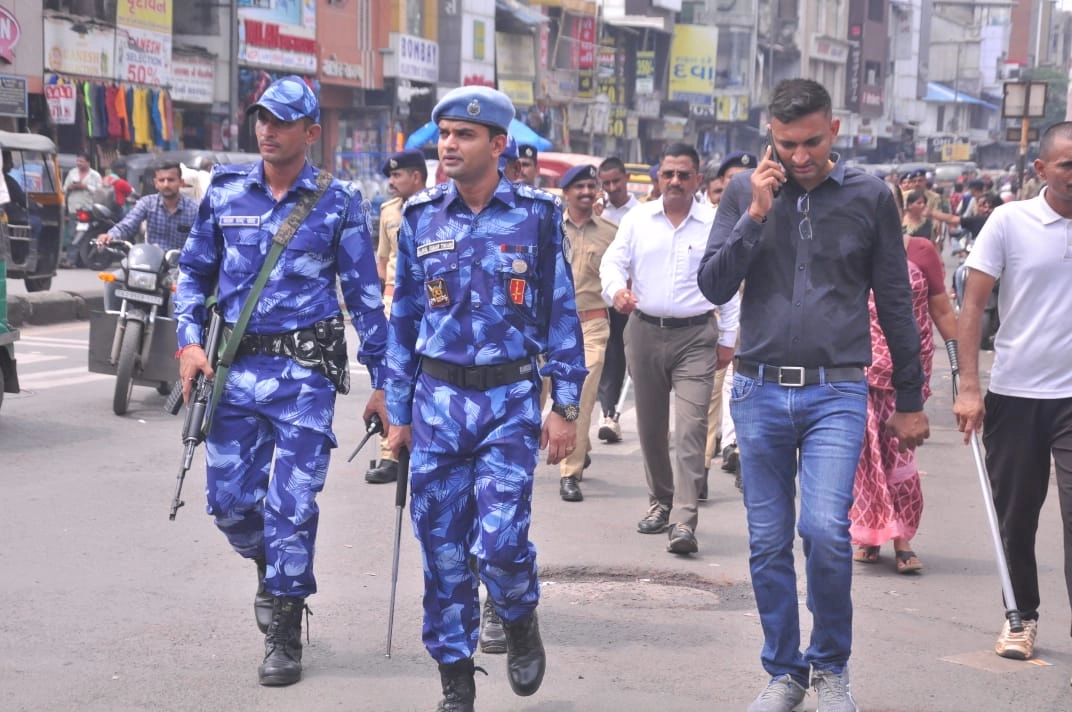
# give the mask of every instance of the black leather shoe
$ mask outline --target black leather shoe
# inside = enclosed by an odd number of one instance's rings
[[[680,524],[676,524],[670,529],[669,536],[668,551],[676,554],[689,554],[698,552],[698,546],[697,541],[691,529],[684,525]]]
[[[264,580],[266,576],[266,561],[262,558],[257,558],[255,561],[257,567],[258,583],[258,587],[255,595],[254,606],[255,617],[258,628],[262,634],[266,634],[273,618],[273,596],[265,592]]]
[[[734,473],[739,470],[740,465],[739,452],[736,444],[730,444],[722,451],[722,470],[728,473]]]
[[[583,500],[583,495],[576,477],[572,476],[568,476],[560,478],[560,495],[563,500],[569,502],[578,502]]]
[[[398,466],[396,461],[385,459],[381,459],[379,466],[369,469],[366,473],[365,478],[366,482],[373,484],[382,484],[395,482],[397,479],[397,472]]]
[[[637,529],[638,533],[653,534],[657,534],[666,530],[669,525],[669,519],[670,507],[658,503],[650,505],[647,515],[643,519],[638,522]]]
[[[304,599],[289,597],[274,597],[273,602],[273,617],[265,637],[265,657],[258,670],[260,684],[266,686],[283,686],[295,683],[301,679],[302,667],[301,615],[306,610]]]
[[[484,603],[478,639],[481,652],[488,654],[503,654],[507,652],[507,644],[502,622],[489,597]]]
[[[439,663],[439,669],[444,697],[437,706],[436,712],[474,712],[475,692],[475,672],[479,671],[487,675],[486,671],[479,667],[475,666],[472,657],[455,663],[445,664]]]
[[[507,666],[509,682],[514,693],[519,696],[530,696],[539,689],[545,672],[546,660],[544,649],[538,627],[537,615],[534,611],[531,616],[522,621],[504,624],[507,642]]]

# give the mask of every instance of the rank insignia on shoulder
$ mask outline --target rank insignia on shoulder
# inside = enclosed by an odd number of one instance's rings
[[[444,279],[440,278],[431,280],[425,282],[425,287],[430,307],[435,308],[440,308],[449,306],[451,302],[450,296]]]
[[[563,234],[562,243],[562,247],[561,247],[563,258],[566,264],[572,264],[572,244],[568,235]]]
[[[514,304],[523,304],[525,301],[525,297],[527,286],[525,279],[521,278],[511,278],[509,281],[509,293],[511,300]]]

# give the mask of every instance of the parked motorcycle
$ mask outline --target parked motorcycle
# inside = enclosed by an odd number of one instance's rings
[[[981,317],[980,328],[980,349],[989,351],[994,349],[994,339],[1000,323],[998,308],[998,299],[1000,284],[1000,280],[997,280],[989,296]],[[967,245],[953,252],[960,262],[954,272],[953,281],[955,304],[958,314],[962,308],[968,269],[965,263],[967,257],[971,250],[971,245]]]
[[[72,241],[72,245],[77,248],[78,258],[78,266],[87,267],[94,270],[104,270],[122,255],[114,250],[96,250],[96,240],[101,234],[106,232],[117,224],[118,220],[113,214],[112,209],[103,203],[93,203],[91,210],[81,209],[75,213],[76,224]]]
[[[165,251],[159,246],[147,243],[134,244],[119,240],[113,240],[105,246],[93,241],[94,252],[108,252],[107,260],[121,259],[121,266],[114,271],[101,273],[100,278],[107,283],[104,314],[91,314],[90,345],[90,371],[114,373],[116,380],[112,410],[118,415],[126,414],[134,384],[154,386],[161,395],[169,395],[176,372],[173,356],[175,348],[175,326],[171,296],[178,279],[178,250]],[[110,349],[106,346],[110,334]]]

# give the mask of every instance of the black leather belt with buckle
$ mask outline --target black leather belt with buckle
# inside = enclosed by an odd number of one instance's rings
[[[777,366],[763,364],[762,369],[764,381],[772,381],[784,387],[799,387],[819,384],[823,382],[837,382],[860,381],[864,380],[866,376],[863,368],[858,366],[840,367],[826,367],[818,368],[795,366]],[[743,361],[735,360],[735,370],[742,375],[751,378],[759,378],[762,365]]]
[[[461,366],[437,359],[425,357],[421,359],[421,370],[431,376],[460,388],[475,390],[487,390],[500,386],[532,378],[534,371],[534,365],[532,359],[522,359],[502,364],[466,367]]]
[[[708,312],[703,314],[685,318],[665,317],[655,317],[636,310],[636,314],[642,320],[654,324],[663,328],[680,328],[705,324],[711,320],[714,312]]]

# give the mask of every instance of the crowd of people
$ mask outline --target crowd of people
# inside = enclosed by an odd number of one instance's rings
[[[648,493],[636,532],[666,535],[666,551],[679,557],[698,552],[699,503],[709,495],[708,472],[717,460],[738,478],[749,534],[751,579],[764,637],[760,658],[768,678],[748,712],[791,712],[814,686],[822,712],[856,711],[848,671],[852,645],[852,567],[879,561],[882,546],[893,544],[895,572],[918,576],[924,561],[911,547],[923,513],[923,490],[913,451],[930,436],[925,406],[938,334],[959,359],[961,390],[954,409],[964,436],[981,430],[1023,629],[1003,626],[994,649],[1005,658],[1032,657],[1039,607],[1034,536],[1054,457],[1067,540],[1072,540],[1072,378],[1061,357],[1072,344],[1072,291],[1046,288],[1072,278],[1072,123],[1057,124],[1044,133],[1035,169],[1044,187],[1032,198],[1005,205],[983,189],[948,206],[913,174],[890,184],[844,163],[833,149],[839,129],[827,91],[813,80],[793,79],[777,85],[769,105],[771,143],[760,156],[739,151],[705,167],[693,146],[676,142],[663,148],[646,201],[629,194],[625,166],[617,157],[572,168],[560,180],[561,198],[534,187],[539,152],[507,135],[514,106],[498,90],[468,86],[448,92],[432,110],[446,182],[426,189],[427,170],[420,152],[392,154],[381,169],[397,199],[384,204],[376,251],[361,193],[312,167],[305,152],[320,136],[318,101],[303,81],[283,77],[250,108],[263,161],[245,167],[216,167],[183,247],[176,304],[179,369],[187,398],[195,378],[215,372],[201,339],[212,309],[218,309],[238,342],[207,432],[208,510],[236,553],[256,564],[255,616],[266,649],[258,672],[261,685],[291,685],[302,678],[302,618],[317,587],[312,564],[319,519],[316,501],[328,469],[336,394],[349,388],[336,367],[347,350],[335,285],[338,280],[374,388],[363,415],[386,423],[379,461],[365,474],[369,484],[395,482],[408,461],[412,524],[424,556],[423,640],[441,675],[440,712],[471,712],[476,706],[475,652],[506,653],[509,684],[522,697],[539,690],[547,661],[537,615],[540,590],[535,548],[529,540],[534,475],[541,449],[559,470],[561,500],[580,504],[592,433],[610,444],[635,435],[640,444]],[[960,316],[949,300],[936,233],[940,224],[977,232]],[[985,399],[979,380],[979,318],[996,278],[1006,280],[995,366]],[[800,533],[812,634],[803,651],[793,544]],[[637,432],[622,432],[620,400],[626,378],[633,391]]]

